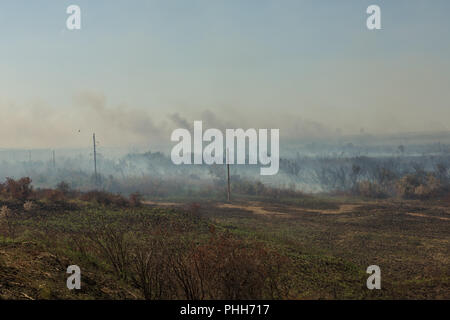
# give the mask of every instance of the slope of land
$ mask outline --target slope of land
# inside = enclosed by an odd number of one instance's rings
[[[235,298],[328,299],[450,299],[450,210],[446,203],[390,200],[372,201],[338,198],[318,198],[289,201],[238,200],[230,203],[207,201],[194,204],[170,202],[146,202],[143,206],[126,208],[89,202],[73,201],[68,205],[54,205],[42,204],[28,213],[6,201],[1,204],[15,209],[14,227],[9,226],[3,219],[0,230],[0,299],[184,299],[189,298],[182,285],[169,294],[155,295],[144,290],[145,285],[150,289],[166,282],[139,282],[134,262],[140,255],[155,251],[154,262],[170,255],[164,265],[149,265],[169,273],[178,271],[173,266],[178,263],[191,273],[190,260],[201,255],[205,269],[219,268],[230,247],[239,255],[233,265],[236,272],[250,275],[258,271],[266,274],[281,287],[276,291],[264,291],[265,296],[249,287],[244,293],[236,283]],[[70,291],[66,288],[66,267],[74,263],[82,268],[82,289]],[[366,267],[376,264],[382,269],[382,290],[367,290],[366,285]],[[220,289],[225,279],[218,279],[206,292],[192,298],[223,298],[225,293]],[[270,273],[277,265],[267,266],[263,257],[274,257],[275,252],[288,267],[275,274]],[[101,250],[109,245],[113,248],[118,245],[126,253],[124,260],[113,251]],[[194,282],[205,275],[190,273]],[[113,233],[124,237],[111,238]],[[251,266],[252,260],[261,262]],[[252,279],[257,287],[259,279]],[[253,268],[241,269],[246,264]],[[259,250],[265,250],[262,257]]]

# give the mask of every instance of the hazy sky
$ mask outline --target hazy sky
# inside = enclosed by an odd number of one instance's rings
[[[170,143],[170,129],[202,119],[210,126],[231,127],[280,128],[281,135],[297,138],[358,133],[362,128],[368,133],[450,130],[450,0],[423,1],[409,0],[341,0],[132,0],[71,0],[1,0],[0,6],[0,147],[79,147],[89,144],[89,138],[94,130],[106,146],[143,145],[153,142]],[[82,28],[79,32],[66,30],[66,7],[75,3],[81,7]],[[382,11],[382,30],[370,31],[366,28],[366,8],[371,4],[378,4]]]

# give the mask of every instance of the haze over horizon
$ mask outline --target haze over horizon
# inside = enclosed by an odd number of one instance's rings
[[[425,1],[313,1],[277,0],[225,1],[123,1],[57,1],[45,0],[37,2],[19,0],[0,3],[0,148],[42,148],[85,147],[94,131],[101,137],[103,146],[120,147],[139,146],[153,143],[170,144],[170,131],[175,128],[192,126],[194,120],[203,120],[206,126],[221,128],[279,128],[282,136],[293,139],[321,139],[363,133],[374,135],[416,132],[449,132],[450,105],[450,38],[449,1],[437,0],[431,5]],[[370,31],[365,27],[366,9],[369,4],[378,4],[382,11],[382,30]],[[81,6],[82,30],[76,31],[65,30],[66,9],[71,3]]]

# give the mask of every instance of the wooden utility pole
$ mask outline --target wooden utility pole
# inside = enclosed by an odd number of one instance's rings
[[[56,168],[55,152],[55,151],[54,149],[52,152],[52,158],[53,168]]]
[[[94,157],[94,166],[95,180],[96,185],[98,182],[97,171],[96,154],[96,144],[95,133],[93,133],[93,141]]]
[[[230,180],[230,172],[229,157],[228,148],[226,152],[227,171],[227,199],[229,203],[231,201],[231,197]]]

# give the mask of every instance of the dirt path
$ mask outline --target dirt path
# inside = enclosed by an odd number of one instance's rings
[[[250,211],[255,214],[266,215],[284,216],[285,217],[292,216],[289,214],[290,213],[273,211],[265,209],[261,206],[253,204],[246,205],[232,204],[227,203],[223,204],[218,204],[217,207],[219,208],[236,209]]]
[[[249,211],[255,214],[261,215],[265,215],[283,217],[293,217],[292,213],[312,213],[310,212],[329,215],[335,215],[349,213],[353,212],[361,206],[356,204],[344,204],[340,205],[338,209],[316,209],[300,208],[293,206],[285,207],[281,207],[274,209],[267,208],[269,205],[257,202],[249,202],[245,204],[233,203],[219,203],[214,205],[218,208],[229,209],[236,209],[240,210]],[[158,206],[169,206],[171,207],[176,206],[180,206],[180,203],[170,202],[144,201],[143,203],[147,205]]]
[[[441,220],[450,221],[450,218],[435,216],[428,215],[417,213],[413,213],[409,212],[405,214],[416,217],[431,218],[433,218]]]
[[[180,204],[181,203],[169,202],[164,202],[148,201],[143,201],[142,203],[146,205],[163,206],[179,206]]]
[[[250,211],[256,214],[289,217],[293,215],[289,212],[275,211],[266,209],[262,206],[256,203],[250,203],[247,205],[231,204],[225,203],[227,204],[220,204],[216,207],[223,208],[228,208],[244,210]],[[289,207],[290,211],[294,210],[300,213],[308,213],[313,212],[323,214],[327,214],[331,215],[336,214],[342,214],[349,213],[354,211],[362,205],[347,204],[339,205],[339,209],[322,209],[324,210],[316,209],[307,209],[303,208]]]
[[[299,210],[307,212],[315,212],[323,214],[342,214],[354,212],[356,208],[357,209],[363,205],[348,204],[344,204],[339,206],[339,209],[328,209],[324,210],[314,209],[304,209],[296,208],[296,210]]]

